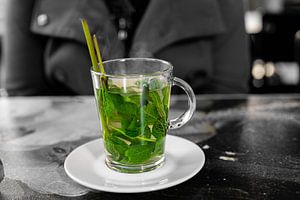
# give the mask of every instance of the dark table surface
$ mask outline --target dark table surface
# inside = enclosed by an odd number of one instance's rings
[[[35,97],[1,98],[0,103],[0,199],[129,199],[133,200],[138,199],[243,199],[300,199],[300,95],[280,95],[258,96],[230,95],[206,95],[197,97],[197,111],[190,122],[185,126],[169,133],[185,138],[199,145],[205,151],[206,159],[204,167],[199,173],[189,180],[176,186],[158,191],[134,194],[122,194],[94,191],[79,185],[72,181],[65,173],[63,166],[65,158],[74,148],[89,141],[100,137],[98,120],[93,97]],[[171,116],[175,116],[181,113],[186,107],[184,96],[174,96],[171,105]]]

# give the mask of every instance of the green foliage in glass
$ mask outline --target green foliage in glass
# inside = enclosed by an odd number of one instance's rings
[[[166,134],[168,127],[168,116],[170,92],[170,85],[162,86],[164,85],[155,79],[149,83],[140,85],[137,82],[137,87],[142,88],[142,92],[136,92],[128,87],[125,93],[124,88],[120,88],[116,86],[109,86],[102,87],[96,91],[101,120],[102,122],[104,143],[107,151],[112,159],[113,160],[125,164],[144,164],[148,162],[153,158],[162,155],[164,148],[164,143]]]

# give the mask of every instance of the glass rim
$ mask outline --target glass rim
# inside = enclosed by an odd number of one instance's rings
[[[115,62],[123,62],[137,60],[149,61],[158,62],[163,64],[167,66],[167,68],[161,71],[153,72],[155,73],[143,74],[115,74],[117,75],[109,74],[102,74],[104,73],[94,71],[92,67],[91,67],[90,71],[94,74],[101,76],[121,78],[119,77],[128,77],[132,78],[139,77],[137,78],[150,77],[157,76],[166,73],[170,73],[173,69],[173,65],[169,62],[161,59],[151,58],[116,58],[118,59],[114,59],[108,60],[103,62],[103,65]]]

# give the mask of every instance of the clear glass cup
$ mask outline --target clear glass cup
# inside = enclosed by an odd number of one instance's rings
[[[152,170],[162,165],[164,161],[165,144],[166,136],[168,129],[175,129],[180,127],[190,120],[195,110],[196,106],[195,96],[193,90],[186,82],[179,78],[173,77],[173,66],[168,62],[162,60],[147,58],[127,58],[105,61],[103,64],[106,74],[91,70],[95,97],[101,124],[106,157],[106,165],[110,168],[117,171],[127,173],[138,173]],[[172,120],[168,120],[171,88],[174,85],[181,87],[186,93],[188,97],[188,109],[180,116]]]

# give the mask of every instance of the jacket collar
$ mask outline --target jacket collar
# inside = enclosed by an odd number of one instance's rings
[[[172,43],[189,38],[211,36],[219,34],[225,30],[220,11],[219,5],[217,0],[155,0],[151,0],[145,13],[135,34],[132,47],[130,51],[130,56],[133,57],[149,56]]]

